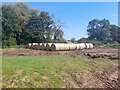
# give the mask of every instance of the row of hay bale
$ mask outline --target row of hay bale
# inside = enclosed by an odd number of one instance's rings
[[[72,44],[62,43],[29,43],[28,46],[28,48],[37,50],[41,50],[54,51],[68,50],[78,50],[85,49],[89,49],[93,48],[93,44],[91,43],[81,43],[77,44],[71,43]]]

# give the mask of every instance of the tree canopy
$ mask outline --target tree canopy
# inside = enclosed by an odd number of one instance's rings
[[[56,23],[53,18],[49,13],[45,11],[41,11],[39,10],[33,9],[26,4],[24,3],[15,3],[17,4],[3,5],[2,8],[2,40],[2,44],[5,46],[17,45],[24,44],[24,45],[29,43],[30,42],[51,42],[55,39],[59,40],[62,39],[63,39],[63,34],[64,36],[62,29],[61,31],[61,27],[57,28],[59,27],[54,23]]]
[[[119,42],[118,37],[118,26],[110,24],[109,20],[104,19],[100,20],[96,19],[92,19],[94,20],[89,21],[87,29],[88,35],[88,39],[92,40],[103,41],[101,42],[111,43],[115,41]]]

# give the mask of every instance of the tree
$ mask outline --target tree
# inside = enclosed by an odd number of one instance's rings
[[[65,25],[64,24],[61,20],[62,19],[57,19],[55,23],[54,21],[53,29],[54,27],[54,35],[53,33],[54,37],[53,35],[54,40],[58,40],[63,39],[63,37],[64,34],[61,28]],[[65,40],[63,40],[63,41],[64,41]]]
[[[29,7],[24,3],[17,3],[13,5],[3,5],[2,8],[2,22],[3,30],[2,37],[3,45],[8,45],[6,46],[14,45],[27,44],[29,42],[27,38],[28,37],[27,33],[28,35],[28,31],[25,27],[26,24],[30,16],[35,16],[35,15],[37,12],[37,10],[32,9]],[[12,38],[12,43],[8,41],[11,41]]]
[[[63,38],[63,34],[64,35],[62,30],[61,30],[58,29],[54,31],[54,40],[58,40]]]
[[[50,14],[48,12],[44,11],[42,11],[30,8],[27,4],[23,3],[15,3],[17,4],[3,5],[2,8],[2,28],[3,26],[2,35],[2,41],[3,45],[9,46],[14,45],[18,45],[23,44],[25,45],[29,43],[30,42],[51,42],[56,39],[55,38],[59,40],[59,41],[63,41],[64,40],[63,37],[64,34],[61,28],[62,26],[60,22],[58,23],[57,24],[54,20],[54,17],[50,16]]]
[[[118,27],[115,25],[111,25],[110,33],[111,35],[111,41],[118,41]]]
[[[118,27],[118,41],[120,44],[120,27]]]
[[[74,37],[71,39],[72,44],[73,43],[76,43],[76,41]]]
[[[101,41],[106,41],[110,39],[110,27],[111,29],[110,22],[109,21],[105,19],[101,20],[94,19],[89,22],[87,31],[89,36],[88,37],[89,39]]]
[[[53,26],[53,20],[52,19],[47,12],[42,11],[42,13],[41,11],[39,15],[34,17],[34,16],[30,18],[27,25],[25,26],[30,30],[31,34],[31,42],[46,42],[47,40],[47,42],[51,41],[53,33],[53,29],[52,24]]]
[[[90,21],[89,21],[87,29],[88,34],[88,38],[91,39],[97,39],[97,31],[99,20],[98,19],[94,19]]]
[[[53,32],[53,26],[54,22],[52,18],[49,14],[48,12],[42,11],[39,16],[40,18],[41,16],[42,21],[41,19],[41,24],[43,31],[44,29],[45,34],[46,35],[44,35],[47,42],[50,42],[52,38]]]
[[[88,42],[87,38],[82,38],[76,41],[79,43],[84,43]]]
[[[2,8],[2,18],[3,16],[2,20],[2,24],[3,28],[2,35],[3,45],[7,45],[8,46],[17,44],[16,43],[16,38],[15,40],[16,34],[14,33],[16,33],[15,29],[16,27],[19,32],[20,28],[19,30],[17,23],[19,22],[17,21],[18,19],[17,15],[14,11],[13,7],[9,5],[8,6],[4,5]],[[12,42],[9,41],[13,40],[12,41]]]
[[[111,28],[109,20],[103,19],[102,21],[101,19],[99,23],[100,27],[99,25],[98,30],[99,34],[98,32],[99,37],[98,40],[101,41],[105,41],[106,42],[110,40],[111,39],[110,34],[110,28]]]
[[[87,30],[88,34],[88,39],[92,40],[99,41],[106,43],[120,42],[119,41],[118,35],[119,31],[118,26],[110,24],[110,22],[108,20],[104,19],[100,20],[94,19],[89,22]]]

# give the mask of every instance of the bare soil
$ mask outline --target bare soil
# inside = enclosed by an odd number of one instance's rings
[[[119,57],[118,53],[119,53],[117,48],[103,47],[95,47],[92,49],[87,49],[79,50],[65,51],[48,51],[38,50],[24,49],[17,49],[13,48],[6,50],[0,51],[0,55],[11,56],[29,56],[44,55],[69,55],[73,57],[75,57],[77,55],[83,55],[88,57],[89,58],[93,58],[91,59],[98,58],[108,58],[113,60],[114,59],[119,59]]]

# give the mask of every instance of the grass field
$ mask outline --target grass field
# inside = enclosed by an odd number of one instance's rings
[[[108,59],[104,59],[100,58],[95,60],[88,60],[87,58],[80,56],[73,57],[67,56],[12,56],[14,57],[7,56],[3,56],[2,59],[2,64],[3,82],[3,87],[16,88],[20,87],[21,88],[40,88],[40,87],[44,88],[44,87],[48,88],[73,87],[77,87],[81,85],[80,81],[80,79],[78,83],[76,76],[77,73],[81,73],[81,75],[85,73],[86,72],[93,70],[91,69],[100,70],[105,70],[109,68],[113,63],[117,63],[117,60],[113,61]]]

